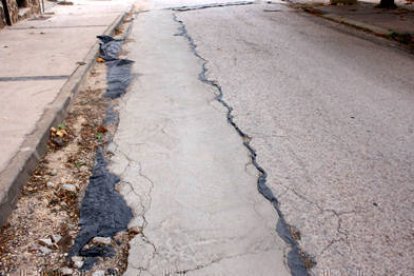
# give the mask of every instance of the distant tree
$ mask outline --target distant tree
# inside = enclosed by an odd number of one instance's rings
[[[393,9],[397,7],[395,4],[394,0],[381,0],[379,5],[377,5],[378,8],[382,8]]]

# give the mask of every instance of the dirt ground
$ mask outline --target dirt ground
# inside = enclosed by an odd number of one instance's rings
[[[106,88],[106,68],[104,63],[97,63],[91,71],[70,109],[66,119],[60,124],[52,128],[47,153],[42,160],[24,188],[13,213],[9,218],[7,224],[1,229],[0,240],[0,275],[60,275],[65,274],[80,275],[79,268],[83,261],[81,257],[72,259],[68,257],[68,253],[78,232],[79,212],[80,202],[91,175],[91,170],[94,165],[96,148],[107,143],[117,126],[109,127],[102,125],[108,105],[114,105],[114,101],[110,101],[102,96]],[[114,258],[101,259],[87,275],[98,270],[110,275],[118,275],[125,270],[128,251],[129,234],[123,231],[115,236],[111,243],[117,253]]]

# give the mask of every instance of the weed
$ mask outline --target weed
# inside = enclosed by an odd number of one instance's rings
[[[103,142],[104,134],[101,132],[97,132],[96,134],[96,138],[100,144],[101,143]]]

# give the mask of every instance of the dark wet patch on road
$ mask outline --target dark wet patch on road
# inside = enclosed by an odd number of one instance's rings
[[[132,79],[131,75],[131,71],[132,65],[134,61],[126,59],[119,59],[118,57],[122,49],[122,45],[125,39],[115,39],[109,36],[96,36],[101,41],[100,46],[100,58],[104,60],[107,67],[107,90],[104,96],[111,99],[115,99],[120,97],[125,94],[128,87]]]
[[[119,113],[116,111],[114,106],[112,105],[110,106],[109,106],[106,112],[104,121],[104,125],[118,125],[119,121]]]
[[[132,217],[132,212],[121,195],[115,190],[115,186],[121,179],[107,170],[107,166],[102,147],[97,149],[96,158],[96,162],[92,172],[92,175],[80,208],[80,231],[70,252],[69,256],[80,256],[88,258],[103,257],[110,257],[115,255],[114,249],[109,246],[94,245],[89,248],[84,247],[95,237],[112,237],[117,233],[121,231],[127,230],[127,226]],[[84,270],[90,267],[83,267]]]
[[[129,85],[131,81],[131,71],[132,65],[134,61],[123,59],[118,60],[106,61],[107,69],[107,90],[104,96],[109,98],[114,99],[118,98],[125,94]]]
[[[119,116],[115,108],[116,104],[113,100],[117,99],[125,94],[131,81],[131,72],[133,61],[125,59],[117,59],[122,47],[122,39],[116,40],[111,37],[105,36],[100,36],[101,43],[100,48],[100,58],[104,59],[107,69],[107,88],[104,97],[111,99],[103,121],[104,123],[102,129],[105,129],[105,142],[96,149],[96,159],[88,185],[80,208],[79,233],[71,250],[69,256],[79,256],[84,257],[84,263],[81,270],[86,271],[90,270],[98,260],[99,257],[113,257],[117,254],[114,248],[111,244],[95,244],[92,240],[96,237],[108,237],[113,238],[117,233],[128,230],[128,225],[133,216],[132,211],[129,207],[124,199],[116,190],[116,185],[120,182],[120,178],[108,170],[105,155],[105,144],[111,142],[113,135],[116,130],[119,120]]]

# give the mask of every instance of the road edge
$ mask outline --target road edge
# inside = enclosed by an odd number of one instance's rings
[[[312,7],[303,5],[304,6],[300,5],[298,6],[304,11],[313,15],[315,15],[326,19],[334,22],[343,24],[349,26],[378,35],[383,36],[388,36],[393,31],[365,23],[350,19],[331,13],[326,13],[320,10],[316,7]]]
[[[350,27],[362,31],[393,41],[399,42],[403,45],[414,47],[413,43],[408,43],[404,42],[405,36],[406,34],[398,32],[393,30],[380,27],[370,24],[351,19],[331,13],[327,13],[318,9],[317,7],[313,7],[308,5],[303,5],[293,4],[293,8],[299,8],[305,12],[309,14],[317,16],[324,19]]]
[[[47,144],[50,128],[63,120],[74,97],[76,96],[80,86],[89,71],[95,63],[99,52],[99,43],[96,41],[82,61],[86,64],[79,65],[60,89],[57,96],[53,102],[46,107],[41,117],[37,122],[34,130],[26,136],[18,151],[9,162],[4,170],[0,174],[0,187],[2,187],[0,191],[0,227],[4,225],[8,217],[12,213],[20,193],[21,189],[36,167],[38,162],[47,151]],[[103,34],[106,35],[112,35],[115,31],[123,22],[129,11],[123,11],[115,19],[107,28]]]

